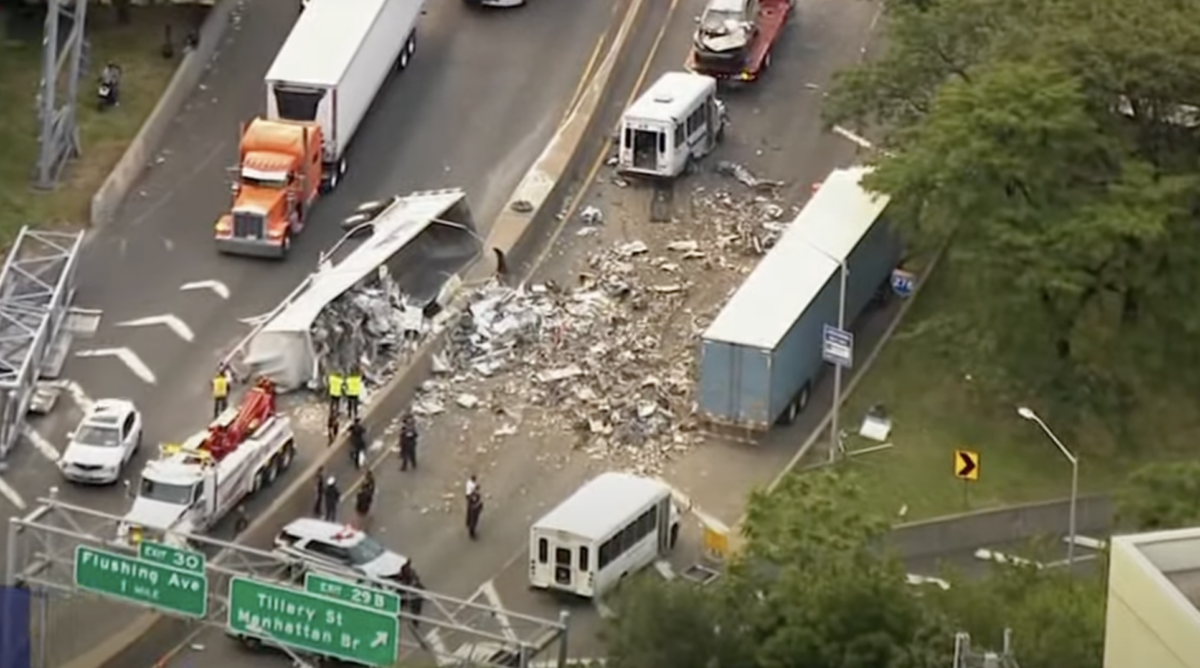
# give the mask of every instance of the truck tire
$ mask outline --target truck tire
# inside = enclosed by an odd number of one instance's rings
[[[290,468],[290,466],[294,460],[295,451],[294,448],[294,444],[288,442],[284,447],[280,457],[280,472],[285,471]]]
[[[761,69],[763,71],[769,70],[772,64],[772,51],[768,50],[764,57]]]
[[[336,165],[330,170],[325,191],[330,192],[335,190],[344,176],[347,170],[347,165],[345,157],[339,159]]]
[[[416,38],[415,31],[409,35],[405,48],[408,53],[410,57],[415,55],[416,45]]]
[[[799,391],[783,412],[779,419],[779,424],[785,426],[793,424],[806,407],[809,400],[810,390],[810,386],[807,382]]]
[[[290,252],[291,238],[290,232],[285,234],[280,244],[279,250],[278,259],[282,260],[287,258]]]

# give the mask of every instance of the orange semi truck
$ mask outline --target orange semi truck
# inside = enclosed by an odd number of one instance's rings
[[[219,217],[214,230],[219,252],[280,258],[286,257],[296,236],[303,230],[307,215],[319,195],[333,190],[347,171],[346,150],[376,96],[393,71],[406,69],[415,50],[417,22],[426,0],[310,0],[265,76],[266,114],[242,127],[238,164],[234,169],[233,200],[230,212]]]

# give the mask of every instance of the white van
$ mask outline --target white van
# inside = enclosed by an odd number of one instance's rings
[[[618,154],[618,170],[624,173],[669,178],[673,178],[684,172],[690,161],[701,158],[711,152],[723,136],[726,116],[724,104],[716,98],[717,82],[711,77],[685,72],[668,72],[656,81],[622,116],[620,124],[620,146]]]
[[[532,587],[568,592],[584,597],[600,596],[615,585],[626,575],[651,564],[674,547],[678,538],[680,517],[669,486],[659,481],[623,473],[605,473],[590,481],[533,525],[530,536],[530,583]]]

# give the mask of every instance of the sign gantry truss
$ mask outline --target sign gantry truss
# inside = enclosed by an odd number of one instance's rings
[[[98,551],[121,554],[121,562],[138,558],[138,551],[117,539],[122,518],[58,501],[53,492],[49,498],[38,499],[39,506],[24,517],[10,519],[6,562],[8,583],[33,589],[61,592],[73,598],[72,609],[91,605],[98,620],[119,600],[154,607],[162,614],[187,619],[221,629],[229,629],[231,582],[249,580],[303,594],[306,575],[313,572],[309,564],[257,548],[198,535],[176,535],[205,556],[202,576],[206,582],[206,606],[190,606],[190,612],[171,610],[126,595],[118,599],[97,595],[95,585],[83,589],[76,577],[81,565],[84,572],[96,564],[76,564],[79,554],[92,561]],[[398,615],[400,629],[398,646],[404,653],[431,656],[441,665],[499,665],[524,667],[557,644],[557,664],[566,668],[568,616],[564,611],[558,620],[547,620],[388,581],[367,581],[362,574],[343,569],[321,567],[321,572],[344,581],[398,593],[402,600],[420,598],[420,607],[404,606]],[[259,634],[271,640],[284,640],[265,629]],[[480,647],[490,648],[486,657],[473,650]],[[504,649],[504,653],[492,659],[493,649]],[[291,647],[288,651],[304,652],[304,648]]]

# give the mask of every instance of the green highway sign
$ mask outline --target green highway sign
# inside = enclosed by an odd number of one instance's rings
[[[79,588],[176,613],[193,617],[204,617],[207,610],[208,583],[203,574],[198,574],[79,544],[75,549],[74,580]]]
[[[362,586],[346,580],[310,571],[305,575],[305,588],[307,592],[395,615],[400,612],[400,597],[397,593],[367,586]]]
[[[233,633],[265,639],[283,645],[346,661],[375,666],[391,666],[396,662],[398,651],[399,618],[396,614],[386,613],[291,588],[234,576],[229,582],[228,627]]]
[[[196,551],[169,546],[159,543],[143,540],[139,545],[139,559],[194,573],[203,574],[205,570],[206,559],[203,553]]]

